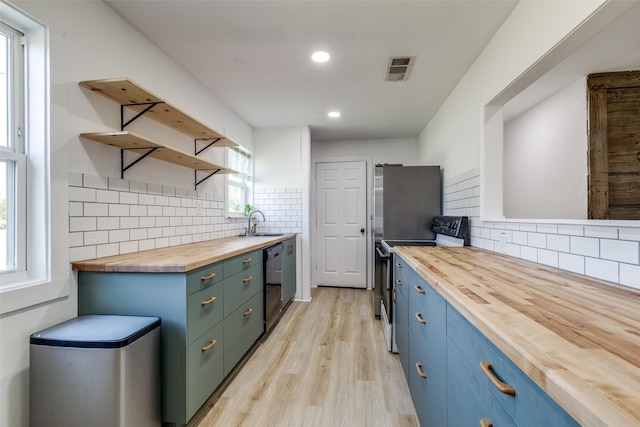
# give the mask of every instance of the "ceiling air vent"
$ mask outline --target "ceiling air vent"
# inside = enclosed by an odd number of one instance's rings
[[[391,57],[389,60],[386,72],[385,79],[387,81],[404,81],[408,79],[411,69],[415,60],[415,56],[402,56],[400,57]]]

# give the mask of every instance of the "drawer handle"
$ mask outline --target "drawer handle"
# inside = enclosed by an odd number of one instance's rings
[[[415,285],[415,288],[417,292],[421,294],[425,294],[425,290],[420,287],[419,285]]]
[[[215,277],[216,275],[216,273],[212,273],[206,276],[201,277],[201,281],[206,281],[211,279]]]
[[[201,302],[201,305],[204,306],[208,305],[215,301],[217,298],[214,296],[213,296],[209,299]]]
[[[402,286],[403,284],[401,280],[397,279],[396,282],[397,285]]]
[[[417,371],[419,376],[424,379],[428,378],[427,377],[426,373],[424,372],[422,368],[422,364],[419,362],[418,361],[415,365]]]
[[[288,244],[288,255],[292,255],[293,253],[293,244],[289,243],[291,244]]]
[[[245,259],[241,262],[244,264],[250,263],[252,260],[252,258],[248,258],[246,259]]]
[[[209,344],[204,347],[201,348],[201,351],[204,352],[205,352],[211,349],[217,342],[217,340],[213,339],[212,339]]]
[[[245,317],[252,313],[253,311],[252,307],[251,309],[250,307],[247,311],[243,312],[243,316],[245,316]]]
[[[398,262],[396,263],[396,267],[401,268],[403,268],[402,264]]]
[[[480,427],[493,427],[492,424],[491,420],[488,418],[482,418],[480,421]]]
[[[417,312],[416,311],[415,316],[418,322],[422,324],[426,324],[426,320],[422,317],[421,313]]]
[[[250,281],[254,278],[251,276],[246,277],[248,278],[243,279],[244,284],[245,283]]]
[[[395,298],[396,293],[396,289],[394,287],[392,290],[392,301],[394,305],[396,302],[396,296]]]
[[[494,372],[493,372],[491,363],[485,360],[480,362],[480,366],[483,372],[491,382],[501,393],[513,396],[515,396],[516,392],[512,386],[498,379]]]

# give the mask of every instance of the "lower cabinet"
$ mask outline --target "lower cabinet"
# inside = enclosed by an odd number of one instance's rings
[[[107,314],[156,316],[161,317],[162,419],[164,423],[186,425],[264,331],[264,316],[262,250],[260,249],[184,273],[142,273],[78,272],[78,314]]]
[[[396,336],[400,357],[421,427],[504,426],[531,427],[535,426],[576,427],[580,425],[477,329],[398,256],[397,268],[402,265],[403,286],[408,302],[396,291]]]

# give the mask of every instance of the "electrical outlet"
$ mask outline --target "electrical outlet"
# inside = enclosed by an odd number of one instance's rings
[[[507,233],[505,232],[500,232],[499,236],[499,239],[497,243],[497,251],[501,253],[505,253],[506,255],[507,249]]]
[[[202,201],[200,200],[196,200],[196,214],[197,216],[201,216],[202,214]]]

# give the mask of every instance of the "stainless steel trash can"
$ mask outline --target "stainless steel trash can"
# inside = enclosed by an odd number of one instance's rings
[[[138,427],[157,426],[161,425],[160,398],[160,319],[155,317],[97,315],[87,315],[75,318],[31,335],[30,340],[30,409],[31,427],[80,427],[93,426],[116,427]]]

